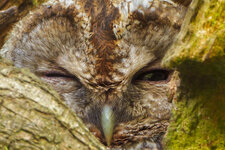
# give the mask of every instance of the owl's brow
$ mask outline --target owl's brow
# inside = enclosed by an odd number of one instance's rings
[[[148,71],[155,69],[164,69],[164,68],[161,64],[162,59],[156,59],[152,61],[149,61],[145,66],[138,70],[138,73],[140,73]]]
[[[91,30],[93,33],[92,38],[91,36],[90,41],[94,47],[97,51],[97,55],[96,56],[94,56],[98,58],[96,62],[96,72],[101,76],[102,76],[101,82],[105,82],[104,79],[111,70],[113,70],[113,62],[117,59],[116,57],[112,58],[111,55],[117,56],[114,52],[117,46],[116,41],[117,40],[113,31],[113,21],[119,18],[120,14],[119,15],[119,10],[112,5],[111,5],[109,0],[86,0],[85,2],[81,3],[87,15],[90,16],[91,20]]]

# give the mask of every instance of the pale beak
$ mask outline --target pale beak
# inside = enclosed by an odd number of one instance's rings
[[[101,123],[103,130],[104,135],[107,143],[107,146],[110,146],[111,144],[113,133],[114,129],[115,119],[113,111],[111,107],[107,105],[105,105],[102,110],[101,117]]]

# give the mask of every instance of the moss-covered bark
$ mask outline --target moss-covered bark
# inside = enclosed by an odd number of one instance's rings
[[[0,149],[6,148],[10,150],[23,150],[28,149],[37,150],[41,149],[50,150],[62,150],[102,149],[106,149],[88,130],[78,117],[65,106],[59,98],[58,94],[42,82],[34,75],[25,69],[19,69],[12,66],[11,64],[0,58]]]
[[[194,0],[191,5],[186,17],[185,22],[179,35],[177,41],[170,50],[164,60],[164,65],[171,68],[175,68],[180,72],[181,84],[178,95],[178,101],[174,102],[176,106],[173,111],[173,115],[166,139],[165,140],[168,149],[174,150],[187,149],[193,150],[206,149],[225,149],[225,0]]]

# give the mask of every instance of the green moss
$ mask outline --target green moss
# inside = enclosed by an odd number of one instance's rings
[[[8,150],[9,149],[5,146],[4,145],[4,150]]]
[[[167,149],[175,150],[186,149],[212,149],[210,148],[217,149],[225,149],[225,131],[224,127],[225,123],[224,118],[225,113],[221,113],[224,109],[224,101],[219,101],[222,99],[215,100],[216,97],[202,97],[200,96],[191,98],[186,96],[182,101],[177,103],[177,110],[174,110],[173,114],[172,122],[169,129],[166,142],[167,146]],[[215,103],[209,101],[213,101],[218,102],[215,106]]]
[[[37,6],[46,1],[47,0],[32,0],[32,4],[35,6]]]
[[[215,58],[208,60],[203,63],[197,61],[183,60],[178,68],[182,82],[181,81],[180,94],[179,101],[175,102],[176,108],[173,112],[173,115],[169,129],[166,141],[167,149],[175,150],[178,149],[191,149],[195,150],[200,149],[225,149],[225,110],[224,112],[225,104],[225,95],[224,91],[225,87],[225,57],[215,57]]]
[[[178,100],[175,104],[175,107],[168,132],[165,141],[167,150],[178,150],[182,149],[193,150],[213,150],[215,149],[220,150],[225,149],[225,91],[224,93],[225,85],[225,0],[212,0],[210,1],[199,1],[197,9],[199,9],[198,13],[194,15],[188,28],[180,42],[176,43],[171,49],[164,61],[164,65],[171,68],[175,68],[180,72],[181,84],[178,95],[179,95]]]
[[[26,4],[24,3],[28,4],[31,4],[33,6],[38,6],[44,2],[48,0],[12,0],[12,3],[18,5],[18,6],[22,4]]]
[[[181,64],[183,60],[188,59],[203,62],[207,59],[217,56],[225,56],[224,46],[225,48],[225,1],[223,0],[218,1],[216,0],[210,1],[200,1],[197,7],[199,10],[197,14],[192,17],[190,25],[189,24],[187,32],[182,33],[185,34],[184,38],[179,40],[183,41],[175,46],[177,47],[172,47],[171,52],[176,48],[176,52],[168,55],[170,55],[168,60],[165,60],[164,64],[169,67],[176,67]]]

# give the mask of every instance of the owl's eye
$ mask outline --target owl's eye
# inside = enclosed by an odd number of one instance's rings
[[[62,92],[62,91],[67,92],[72,89],[76,88],[77,89],[82,87],[82,85],[77,77],[65,71],[58,71],[50,70],[52,71],[47,71],[39,73],[39,75],[43,81],[44,80],[47,83],[54,87],[56,90]]]
[[[73,76],[69,75],[59,72],[47,72],[43,74],[44,77],[49,78],[73,78],[71,77]]]
[[[135,80],[142,81],[166,81],[169,77],[170,73],[171,72],[167,70],[155,69],[157,70],[153,70],[146,72],[143,73],[138,75],[135,79]]]
[[[48,72],[43,72],[40,74],[43,79],[48,80],[78,80],[76,77],[70,74],[64,72],[58,71],[46,71]]]

